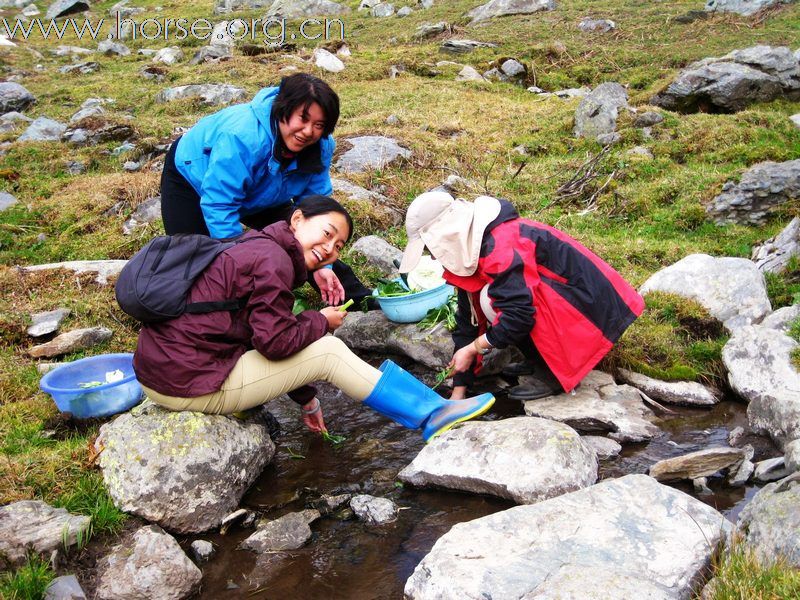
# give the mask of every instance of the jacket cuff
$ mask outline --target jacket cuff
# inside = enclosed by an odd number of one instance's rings
[[[288,393],[289,398],[299,405],[304,405],[314,398],[317,394],[317,389],[311,385],[306,385],[289,392]]]

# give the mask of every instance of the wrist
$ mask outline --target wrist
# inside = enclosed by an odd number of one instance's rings
[[[488,353],[492,348],[485,340],[485,335],[483,335],[473,340],[473,347],[476,352],[480,355],[484,355]]]
[[[314,397],[310,402],[305,405],[301,406],[301,412],[305,415],[311,415],[319,412],[321,408],[321,404],[318,398]]]

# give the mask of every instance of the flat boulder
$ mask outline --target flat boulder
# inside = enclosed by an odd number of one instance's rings
[[[586,436],[582,436],[582,440],[594,450],[599,460],[605,460],[614,458],[618,456],[622,449],[621,445],[617,442],[605,437],[588,435]]]
[[[364,257],[368,264],[377,268],[391,277],[395,277],[399,274],[393,261],[402,259],[403,252],[390,244],[380,237],[375,235],[370,235],[359,238],[351,247],[351,251]]]
[[[34,358],[50,358],[91,348],[110,339],[113,335],[113,331],[104,327],[94,327],[90,328],[82,328],[63,333],[48,342],[34,346],[28,350],[28,355]]]
[[[198,99],[205,104],[212,105],[226,105],[235,102],[241,102],[245,100],[248,95],[247,91],[242,88],[227,84],[193,84],[189,85],[179,86],[163,90],[156,95],[155,100],[158,103],[166,103],[178,100],[193,99]]]
[[[555,0],[490,0],[489,2],[475,8],[468,12],[466,16],[472,19],[470,24],[473,25],[494,18],[504,16],[522,14],[531,14],[542,11],[550,11],[555,10],[556,6]]]
[[[572,392],[524,402],[524,410],[527,415],[560,421],[583,433],[607,432],[610,438],[621,443],[646,441],[653,438],[660,431],[653,423],[655,416],[645,405],[638,390],[628,385],[616,385],[610,375],[597,371],[592,371],[586,376],[577,389]]]
[[[732,13],[744,16],[750,16],[766,8],[782,4],[787,4],[794,0],[707,0],[705,6],[705,10],[709,12]]]
[[[66,128],[65,124],[46,117],[39,117],[31,122],[24,132],[16,139],[19,142],[59,141]]]
[[[87,11],[91,8],[88,2],[84,0],[58,0],[52,3],[48,8],[45,15],[45,20],[55,19],[77,13]]]
[[[31,316],[32,324],[27,328],[26,333],[32,337],[39,337],[51,334],[57,331],[62,321],[71,314],[71,310],[66,308],[60,308],[55,310],[36,313]]]
[[[686,381],[672,382],[661,381],[647,376],[624,369],[620,369],[619,373],[622,381],[636,388],[654,400],[668,404],[686,406],[709,406],[719,403],[720,399],[711,389],[699,383]]]
[[[22,112],[36,102],[36,98],[25,87],[18,83],[5,81],[0,83],[0,114],[4,114],[13,111]]]
[[[127,262],[127,260],[96,260],[92,261],[68,261],[57,263],[50,263],[21,267],[24,272],[33,272],[55,270],[63,269],[70,270],[77,274],[87,273],[97,273],[95,281],[102,285],[108,284],[108,278],[117,276]]]
[[[204,414],[190,411],[172,412],[146,401],[131,411],[102,426],[95,444],[105,483],[112,498],[119,508],[179,533],[198,533],[219,526],[224,518],[237,507],[243,495],[273,457],[275,449],[264,424],[253,417],[245,420],[234,417]]]
[[[680,456],[666,459],[659,461],[650,467],[649,472],[650,476],[660,481],[668,481],[691,480],[710,476],[724,469],[735,471],[745,458],[745,450],[738,448],[721,447],[705,449]]]
[[[594,139],[601,135],[615,132],[617,120],[620,110],[628,107],[628,99],[627,92],[623,86],[614,82],[607,82],[598,86],[582,99],[575,114],[575,122],[574,133],[576,137],[582,137]]]
[[[75,545],[80,538],[85,541],[88,537],[91,519],[86,516],[75,515],[62,508],[54,508],[39,500],[23,500],[0,507],[0,569],[6,569],[25,564],[29,551],[49,555],[52,551]]]
[[[399,159],[407,159],[411,157],[411,151],[399,145],[395,139],[382,136],[359,136],[343,140],[350,144],[351,148],[342,154],[334,166],[340,171],[347,173],[360,173],[384,168]]]
[[[596,481],[598,467],[596,453],[572,428],[554,421],[528,417],[517,417],[497,421],[481,422],[470,422],[444,433],[433,442],[425,446],[413,461],[398,474],[400,480],[419,487],[433,486],[501,497],[525,504],[538,502],[592,485]]]
[[[703,306],[712,316],[721,321],[728,331],[733,332],[742,327],[759,322],[771,311],[771,306],[767,293],[764,277],[751,260],[731,257],[713,257],[703,254],[692,254],[652,275],[639,290],[642,295],[655,291],[667,292],[695,300]]]
[[[760,271],[772,273],[782,273],[787,269],[791,260],[795,257],[800,257],[800,217],[795,217],[779,234],[753,249],[751,258]]]
[[[761,489],[743,509],[736,526],[745,538],[745,542],[755,550],[757,556],[766,564],[773,563],[780,558],[785,559],[793,568],[800,568],[800,500],[800,478],[796,474],[780,481],[768,484]]]
[[[404,210],[394,205],[390,198],[380,193],[362,187],[340,178],[332,177],[331,180],[334,196],[346,205],[349,211],[354,214],[354,218],[366,228],[385,229],[389,226],[402,224],[405,216]]]
[[[139,600],[145,598],[149,600],[180,600],[191,597],[199,590],[202,576],[201,572],[183,551],[177,541],[159,527],[149,524],[136,531],[129,542],[115,546],[110,553],[98,562],[97,588],[95,595],[98,600]]]
[[[249,550],[260,553],[293,550],[299,549],[309,541],[312,535],[310,524],[320,517],[320,511],[313,509],[308,509],[288,514],[259,526],[256,531],[240,544],[239,548]]]
[[[733,527],[718,511],[686,494],[664,485],[645,475],[628,475],[535,504],[516,507],[452,527],[422,560],[406,583],[405,596],[412,600],[437,600],[469,598],[586,598],[589,589],[591,597],[620,600],[635,598],[681,600],[693,597],[694,588],[705,579],[715,551],[728,536]]]

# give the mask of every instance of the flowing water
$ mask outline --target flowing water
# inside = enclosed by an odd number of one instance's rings
[[[402,598],[405,581],[437,540],[454,525],[512,507],[513,503],[495,498],[455,492],[416,489],[402,486],[396,479],[397,472],[410,463],[424,445],[417,431],[406,430],[347,398],[329,386],[320,386],[327,429],[348,439],[337,448],[304,429],[299,420],[299,409],[290,403],[274,403],[269,408],[281,424],[282,433],[277,437],[275,458],[242,501],[243,507],[255,510],[271,519],[306,507],[306,502],[322,494],[349,492],[388,497],[402,508],[397,522],[374,528],[341,514],[320,519],[312,524],[313,537],[304,548],[294,551],[259,555],[235,547],[254,530],[232,527],[227,536],[218,534],[189,537],[180,540],[187,546],[193,539],[206,539],[217,545],[217,555],[204,567],[202,599],[235,598],[312,600],[343,599],[361,600]],[[663,416],[659,423],[662,433],[649,443],[626,445],[618,458],[600,463],[600,479],[633,473],[645,473],[655,461],[709,447],[728,445],[728,431],[739,425],[746,425],[745,406],[729,399],[710,409],[674,409],[676,414]],[[716,508],[732,520],[757,490],[753,487],[729,488],[721,477],[708,480],[713,494],[696,496],[691,485],[677,487]],[[484,418],[493,420],[524,414],[520,405],[499,395],[495,406]],[[767,443],[756,450],[756,460],[768,455],[773,451]]]

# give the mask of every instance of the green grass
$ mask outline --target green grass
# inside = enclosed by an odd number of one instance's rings
[[[756,557],[753,551],[741,541],[733,542],[731,549],[716,559],[714,565],[714,590],[710,597],[713,600],[780,600],[800,597],[800,572],[783,560],[770,564],[764,565]]]
[[[0,574],[0,597],[4,600],[41,600],[47,587],[56,576],[48,561],[34,554],[25,565],[14,571]]]

